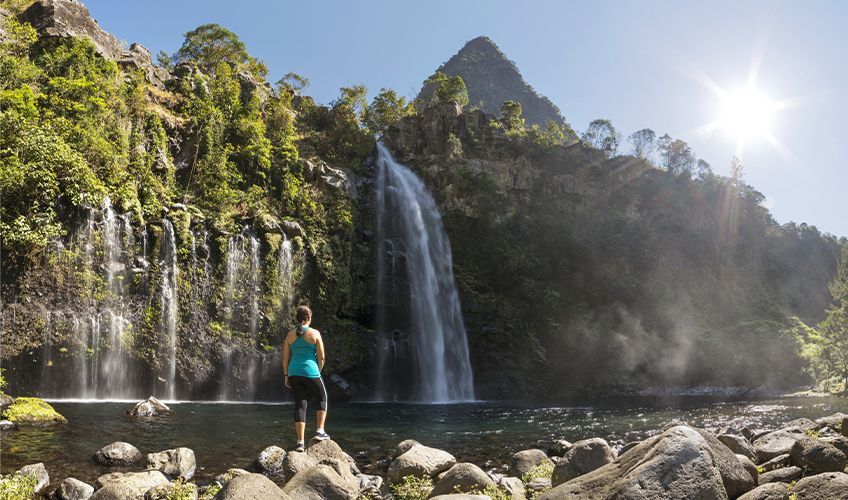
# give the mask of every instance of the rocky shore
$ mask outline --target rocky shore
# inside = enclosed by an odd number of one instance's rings
[[[481,464],[459,462],[449,450],[440,450],[410,439],[399,442],[389,454],[390,458],[376,475],[363,473],[354,459],[332,440],[310,442],[304,452],[291,451],[273,444],[263,449],[249,466],[220,471],[202,480],[194,476],[198,466],[193,449],[182,447],[163,450],[141,450],[127,442],[106,443],[98,450],[91,450],[91,460],[104,467],[114,468],[90,484],[71,477],[53,483],[44,463],[30,464],[0,479],[0,498],[47,498],[63,500],[104,499],[342,499],[358,500],[479,499],[650,499],[730,499],[759,500],[848,499],[848,415],[839,413],[815,420],[800,418],[774,428],[726,428],[707,431],[674,420],[641,441],[619,444],[595,437],[574,442],[558,440],[541,449],[520,450],[504,460],[505,466],[493,469]],[[166,418],[173,411],[152,397],[127,411],[136,418]],[[35,425],[20,419],[19,426]]]

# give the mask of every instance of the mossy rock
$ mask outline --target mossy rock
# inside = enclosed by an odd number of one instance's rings
[[[67,420],[50,405],[40,398],[28,397],[17,397],[15,401],[5,412],[5,418],[19,425],[44,426],[49,426],[67,423]]]

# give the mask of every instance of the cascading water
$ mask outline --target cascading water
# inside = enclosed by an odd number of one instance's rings
[[[451,250],[436,204],[423,183],[410,169],[396,162],[384,145],[378,142],[377,216],[378,250],[378,374],[376,397],[380,400],[411,400],[431,402],[474,400],[473,379],[465,330],[453,274]]]
[[[163,237],[161,250],[162,258],[162,281],[160,299],[160,317],[163,336],[167,338],[168,367],[167,390],[168,398],[172,400],[176,399],[176,355],[178,346],[177,337],[178,307],[178,287],[177,283],[178,271],[176,253],[176,244],[174,230],[170,221],[166,219],[163,222]]]
[[[277,269],[277,279],[283,299],[283,308],[287,310],[293,300],[292,279],[293,262],[292,247],[291,242],[283,232],[282,236],[283,240],[280,246]]]

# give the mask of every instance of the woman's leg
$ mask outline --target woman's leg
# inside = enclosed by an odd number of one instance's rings
[[[293,390],[295,406],[295,430],[298,443],[304,442],[305,438],[305,421],[308,396],[308,389],[303,377],[293,376],[288,378]]]
[[[316,393],[318,404],[318,408],[316,412],[316,418],[317,430],[320,431],[324,430],[327,413],[327,392],[322,378],[316,379]]]

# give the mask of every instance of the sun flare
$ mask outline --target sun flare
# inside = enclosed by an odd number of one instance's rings
[[[766,137],[770,135],[776,109],[775,104],[759,91],[752,87],[747,87],[725,94],[722,98],[720,116],[721,127],[726,130],[738,140],[743,141],[749,139]]]

